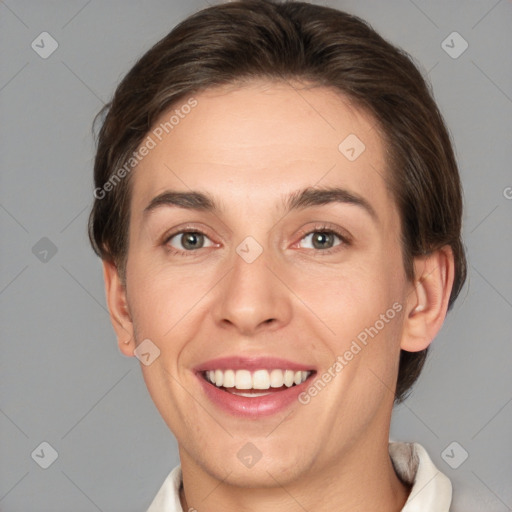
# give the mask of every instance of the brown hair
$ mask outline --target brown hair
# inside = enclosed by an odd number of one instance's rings
[[[407,277],[413,279],[413,257],[431,252],[445,245],[451,245],[455,259],[455,277],[449,303],[450,309],[466,278],[466,261],[461,236],[462,199],[460,179],[449,135],[428,85],[408,55],[383,39],[363,20],[335,9],[303,2],[270,0],[240,0],[203,9],[184,20],[140,58],[118,86],[112,99],[97,115],[105,116],[99,133],[94,167],[95,199],[89,220],[89,237],[95,252],[102,258],[115,263],[123,277],[127,256],[130,203],[130,173],[113,184],[112,177],[133,155],[159,116],[172,106],[207,88],[259,78],[274,80],[294,79],[337,89],[355,104],[373,115],[388,148],[388,185],[394,196],[400,213],[404,264]],[[426,350],[419,352],[401,351],[395,401],[401,403],[420,374],[427,354]]]

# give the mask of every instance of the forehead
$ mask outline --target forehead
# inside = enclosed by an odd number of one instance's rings
[[[373,117],[352,105],[346,97],[330,88],[306,86],[298,83],[282,83],[259,81],[240,86],[225,86],[213,88],[177,103],[157,120],[148,135],[154,142],[154,146],[136,167],[133,178],[132,201],[133,211],[142,211],[150,200],[167,189],[180,190],[200,190],[218,197],[223,209],[229,209],[229,199],[237,198],[249,208],[254,201],[263,209],[277,207],[276,199],[302,188],[314,186],[339,186],[363,196],[376,203],[390,203],[385,182],[385,147]]]

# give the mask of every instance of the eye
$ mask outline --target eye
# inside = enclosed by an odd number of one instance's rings
[[[320,227],[317,227],[313,230],[308,232],[301,240],[301,242],[305,240],[312,244],[312,247],[306,247],[329,254],[329,253],[337,251],[336,247],[341,246],[345,246],[350,244],[348,237],[338,231],[331,228],[327,228],[325,225]],[[338,239],[340,243],[335,244],[336,239]]]
[[[209,240],[206,234],[197,230],[183,230],[172,234],[164,240],[165,245],[171,248],[171,252],[178,254],[187,255],[195,250],[204,248],[205,240]],[[210,240],[210,245],[205,247],[209,247],[214,245]]]
[[[192,255],[199,249],[216,246],[206,234],[199,230],[183,229],[182,230],[171,234],[165,238],[163,243],[172,253],[185,256]],[[312,245],[311,249],[327,254],[335,252],[343,247],[336,249],[336,247],[350,245],[350,240],[348,236],[332,228],[323,225],[314,228],[301,238],[301,242],[307,239]],[[336,245],[336,238],[339,242]]]

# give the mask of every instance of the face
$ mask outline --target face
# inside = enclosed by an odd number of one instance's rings
[[[282,485],[314,471],[321,472],[365,446],[387,442],[404,318],[403,305],[411,288],[404,273],[400,244],[400,221],[395,203],[386,186],[385,149],[374,120],[332,90],[319,87],[306,89],[284,84],[255,82],[245,86],[215,88],[195,96],[196,106],[180,110],[179,120],[167,134],[151,135],[156,144],[138,165],[133,174],[128,256],[126,270],[126,299],[136,346],[149,339],[154,361],[141,365],[146,385],[160,413],[178,440],[182,463],[191,465],[218,479],[240,484],[274,483],[268,475],[280,475]],[[196,201],[180,195],[194,192],[206,196]],[[166,122],[174,112],[168,112],[157,123]]]

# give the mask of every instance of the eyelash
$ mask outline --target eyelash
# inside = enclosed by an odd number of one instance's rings
[[[165,237],[163,244],[170,253],[174,255],[189,256],[193,256],[197,251],[193,250],[185,251],[178,250],[168,245],[171,239],[178,235],[188,233],[198,233],[203,235],[207,237],[208,236],[205,232],[200,229],[194,228],[195,229],[189,228],[184,228]]]
[[[344,233],[337,229],[325,224],[318,224],[304,232],[301,235],[300,242],[307,236],[311,234],[318,233],[333,234],[338,237],[341,243],[340,244],[325,250],[315,249],[310,249],[316,252],[326,256],[337,252],[341,250],[345,247],[350,246],[352,241],[348,234]]]
[[[345,234],[336,229],[324,224],[316,225],[312,228],[302,234],[301,235],[300,242],[308,235],[316,233],[321,233],[334,234],[340,239],[341,243],[338,245],[325,250],[316,249],[312,249],[313,251],[327,255],[336,252],[346,246],[351,246],[351,239]],[[174,255],[191,256],[198,251],[194,250],[184,251],[178,250],[168,245],[170,240],[176,236],[181,234],[192,233],[197,233],[209,237],[206,233],[200,229],[196,228],[184,228],[165,237],[163,243],[167,250]]]

